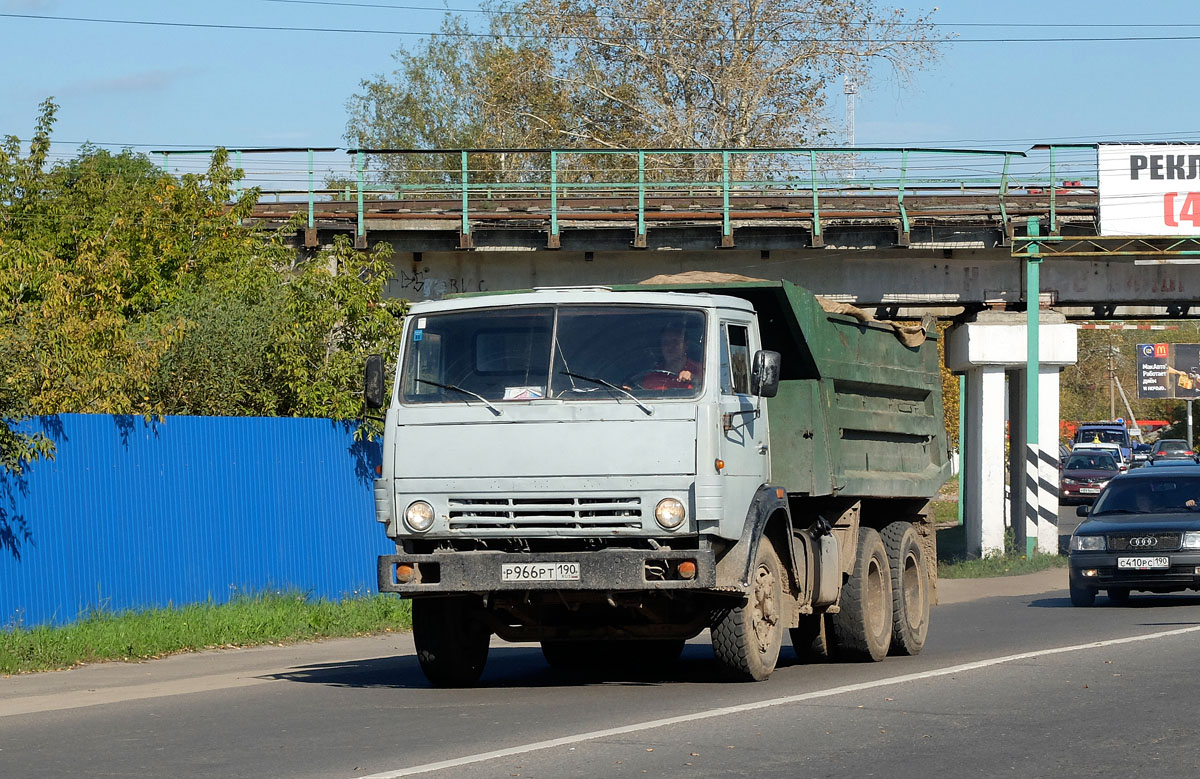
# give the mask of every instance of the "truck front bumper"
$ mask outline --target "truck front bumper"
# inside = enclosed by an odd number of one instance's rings
[[[575,553],[521,553],[482,551],[451,551],[428,554],[404,554],[382,555],[378,558],[378,591],[407,594],[430,593],[482,593],[500,591],[556,590],[591,591],[656,591],[668,589],[699,590],[715,587],[716,563],[712,549],[682,550],[654,550],[608,549]],[[578,579],[506,580],[503,572],[508,564],[537,566],[544,564],[559,571],[572,571],[569,564],[578,564]],[[694,573],[689,579],[680,570],[681,564],[694,564]],[[562,569],[555,564],[568,564]]]

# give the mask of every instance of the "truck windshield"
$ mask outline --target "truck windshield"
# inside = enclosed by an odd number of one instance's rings
[[[561,305],[557,306],[465,310],[417,317],[408,333],[401,379],[402,400],[407,403],[471,403],[471,394],[491,402],[560,398],[574,400],[614,400],[688,398],[697,396],[703,389],[705,317],[699,310],[622,305],[610,306]]]

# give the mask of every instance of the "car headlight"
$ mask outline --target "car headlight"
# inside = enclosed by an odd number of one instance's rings
[[[1068,478],[1064,477],[1061,482],[1066,485],[1076,485],[1079,483],[1076,479]]]
[[[1071,541],[1070,547],[1072,551],[1104,551],[1106,548],[1105,537],[1100,535],[1073,535]]]
[[[430,504],[424,501],[416,501],[409,505],[405,512],[404,519],[406,525],[415,532],[426,532],[432,525],[435,517],[433,508]]]
[[[658,503],[655,510],[655,518],[659,525],[668,530],[676,529],[682,524],[686,516],[685,508],[681,502],[674,498],[665,498]]]
[[[1183,534],[1182,545],[1182,549],[1189,549],[1193,550],[1200,549],[1200,531],[1188,531]]]

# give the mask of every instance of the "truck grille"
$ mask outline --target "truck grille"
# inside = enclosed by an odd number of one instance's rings
[[[1129,533],[1108,535],[1107,546],[1109,551],[1129,551],[1143,552],[1149,554],[1156,552],[1175,551],[1179,549],[1181,544],[1181,532],[1161,532],[1155,533],[1133,534]],[[1139,539],[1139,543],[1131,545],[1131,539]],[[1154,543],[1149,543],[1145,539],[1154,539]]]
[[[540,496],[536,497],[471,498],[461,497],[448,499],[450,530],[497,531],[506,534],[532,530],[551,530],[557,533],[586,534],[601,529],[640,529],[642,525],[642,502],[640,496],[594,497],[553,497]]]

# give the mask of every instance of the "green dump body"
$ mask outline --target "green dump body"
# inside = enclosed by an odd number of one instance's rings
[[[779,394],[769,401],[771,481],[798,495],[873,498],[932,498],[950,475],[944,419],[936,328],[930,328],[921,346],[904,346],[892,325],[826,312],[810,292],[789,281],[636,286],[640,290],[656,289],[729,295],[749,301],[758,312],[763,346],[783,355]]]

